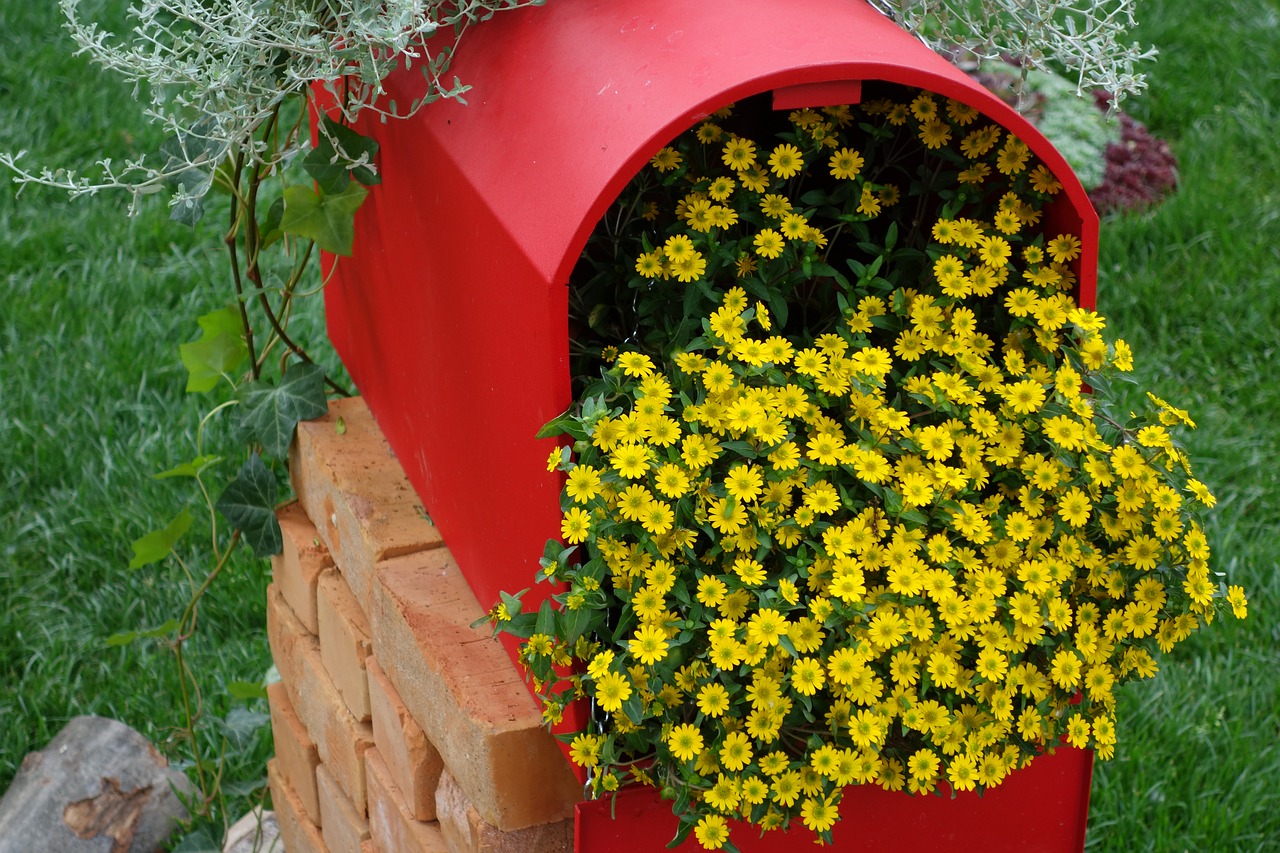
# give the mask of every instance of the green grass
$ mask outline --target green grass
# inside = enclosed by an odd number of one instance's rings
[[[1127,105],[1174,146],[1182,166],[1180,193],[1152,214],[1105,221],[1099,301],[1113,332],[1136,346],[1139,378],[1200,422],[1191,444],[1199,475],[1219,494],[1220,509],[1209,531],[1219,568],[1251,591],[1251,616],[1243,624],[1225,618],[1163,660],[1159,677],[1121,690],[1118,755],[1096,766],[1088,845],[1091,851],[1253,851],[1280,847],[1280,651],[1280,576],[1274,543],[1280,538],[1280,152],[1280,17],[1270,0],[1206,3],[1189,0],[1150,0],[1140,5],[1143,40],[1162,48],[1148,95]],[[115,716],[139,728],[177,759],[188,753],[175,736],[181,717],[171,654],[154,643],[107,649],[103,640],[116,631],[159,624],[181,607],[187,582],[171,563],[128,572],[129,543],[194,500],[185,483],[149,476],[189,457],[200,401],[187,398],[175,345],[194,336],[196,315],[225,304],[228,290],[212,229],[194,233],[169,223],[161,203],[128,220],[121,197],[67,201],[55,193],[29,190],[19,197],[0,192],[0,683],[0,790],[6,786],[25,752],[42,746],[70,715],[93,712]],[[148,150],[158,141],[129,100],[129,92],[62,50],[54,4],[0,0],[0,150],[31,149],[33,162],[71,165]],[[263,632],[264,563],[241,557],[207,604],[201,634],[190,649],[211,716],[224,716],[237,706],[224,693],[227,680],[257,680],[270,663]],[[229,780],[249,784],[261,777],[269,742],[258,732],[229,768]],[[117,17],[123,2],[100,4]],[[208,536],[207,523],[189,541]]]
[[[213,232],[198,233],[169,223],[163,203],[150,205],[136,218],[125,217],[126,199],[106,196],[71,202],[55,192],[29,189],[16,198],[9,187],[0,193],[0,554],[0,788],[5,789],[26,751],[41,748],[72,715],[93,713],[119,718],[139,729],[175,760],[191,755],[177,735],[183,721],[173,654],[152,640],[109,649],[104,640],[116,632],[161,624],[179,614],[191,587],[172,561],[130,572],[131,542],[188,506],[200,513],[190,482],[150,477],[194,455],[192,428],[202,409],[187,396],[176,344],[193,338],[194,318],[228,300]],[[0,150],[30,149],[34,164],[79,165],[107,155],[123,158],[154,147],[159,140],[141,119],[128,91],[73,57],[58,27],[57,4],[5,1],[0,4]],[[258,681],[270,664],[264,629],[265,562],[240,557],[203,608],[202,630],[188,648],[189,663],[199,672],[206,714],[200,730],[210,744],[221,739],[215,717],[252,722],[265,704],[232,703],[223,686],[230,680]],[[263,775],[270,744],[269,729],[259,729],[243,737],[228,766],[228,780],[248,785]],[[188,554],[194,574],[207,570],[206,557],[194,546]],[[209,525],[202,515],[187,542],[207,541]]]
[[[1099,302],[1113,329],[1139,352],[1138,377],[1166,398],[1191,411],[1199,424],[1190,444],[1199,472],[1221,499],[1210,534],[1219,569],[1250,590],[1252,608],[1248,621],[1216,623],[1165,660],[1155,681],[1129,685],[1120,696],[1117,756],[1096,766],[1088,846],[1097,851],[1242,851],[1280,848],[1280,814],[1275,793],[1280,780],[1280,622],[1280,583],[1275,546],[1280,516],[1280,378],[1280,153],[1273,136],[1280,123],[1280,15],[1268,0],[1211,4],[1168,0],[1142,4],[1142,39],[1162,48],[1151,74],[1151,94],[1131,105],[1135,113],[1172,144],[1181,164],[1180,192],[1152,215],[1103,222]]]

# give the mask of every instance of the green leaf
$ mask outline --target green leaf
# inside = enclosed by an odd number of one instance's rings
[[[683,819],[678,823],[676,835],[666,845],[666,849],[675,849],[684,843],[695,826],[696,821],[689,819]],[[673,808],[673,812],[681,815],[688,805],[688,785],[679,785],[680,796]]]
[[[227,693],[234,699],[244,701],[267,698],[267,690],[261,683],[238,681],[229,681],[226,686]]]
[[[266,788],[268,784],[267,776],[258,778],[235,781],[223,781],[222,786],[222,792],[229,797],[248,797]]]
[[[527,588],[513,595],[503,591],[499,591],[501,601],[505,606],[509,617],[514,618],[521,614],[523,605],[522,596],[530,590]]]
[[[337,193],[345,189],[352,177],[364,186],[372,186],[380,183],[380,178],[370,165],[380,148],[377,142],[334,120],[326,115],[323,119],[316,146],[303,161],[303,167],[325,193]]]
[[[642,722],[644,712],[643,705],[643,701],[639,693],[633,693],[623,704],[622,709],[626,716],[633,724],[638,725]]]
[[[244,340],[239,309],[234,305],[200,316],[197,321],[202,331],[201,337],[196,341],[179,345],[180,357],[189,374],[186,389],[188,393],[204,393],[213,389],[221,377],[235,371],[248,355],[248,349]]]
[[[119,632],[108,637],[104,643],[109,647],[116,647],[129,644],[139,639],[154,639],[166,636],[178,629],[180,623],[175,619],[170,619],[161,625],[147,630],[134,630]]]
[[[222,457],[211,455],[202,455],[188,462],[182,463],[175,467],[153,475],[154,479],[163,479],[182,476],[191,477],[196,477],[210,466],[221,461]]]
[[[539,439],[555,437],[562,435],[567,435],[576,440],[583,440],[588,437],[585,429],[582,425],[581,420],[569,410],[553,419],[542,426],[535,435],[535,439]]]
[[[187,835],[172,849],[174,853],[220,853],[222,848],[220,843],[212,837],[207,829],[200,828]]]
[[[241,468],[236,478],[226,488],[215,506],[241,533],[257,558],[278,554],[282,547],[282,534],[275,513],[275,504],[277,487],[274,475],[266,468],[259,455],[254,453]]]
[[[245,431],[261,444],[266,453],[277,459],[286,459],[297,422],[323,416],[328,410],[324,389],[324,369],[313,362],[289,366],[276,387],[264,381],[253,383],[246,388],[241,424]]]
[[[725,441],[720,443],[720,447],[729,452],[747,459],[755,459],[758,455],[756,450],[750,443],[743,441]]]
[[[897,517],[901,520],[921,527],[927,527],[929,522],[927,517],[918,510],[907,510],[900,513]]]
[[[565,642],[572,644],[585,632],[590,622],[591,612],[585,605],[575,610],[566,610],[564,614]]]
[[[286,233],[313,240],[323,250],[340,255],[350,255],[354,238],[354,216],[369,191],[353,181],[339,193],[329,194],[300,185],[291,186],[284,191],[284,212],[279,228]]]
[[[162,529],[150,532],[132,543],[134,555],[128,567],[133,570],[163,559],[172,551],[177,542],[189,529],[193,520],[190,512],[184,509]]]
[[[212,722],[228,740],[230,746],[237,752],[242,751],[252,743],[259,731],[270,724],[270,718],[267,713],[242,707],[233,707],[224,718],[212,717]]]
[[[160,625],[153,628],[138,632],[137,636],[141,638],[156,639],[167,636],[180,628],[178,619],[170,619]]]
[[[502,625],[500,629],[503,632],[518,638],[525,639],[531,637],[534,632],[536,618],[536,614],[528,613],[515,617],[509,622]]]
[[[283,234],[281,223],[284,211],[284,198],[277,198],[270,206],[267,211],[266,218],[258,225],[259,237],[259,249],[265,249],[278,241]]]
[[[556,634],[555,627],[555,613],[550,600],[544,600],[542,603],[538,613],[535,629],[537,633],[553,636]]]

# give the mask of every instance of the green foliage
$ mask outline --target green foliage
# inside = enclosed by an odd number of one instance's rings
[[[224,173],[228,158],[247,158],[248,165],[266,172],[278,171],[308,144],[290,131],[280,138],[260,136],[288,101],[323,88],[321,111],[336,110],[347,125],[363,110],[401,118],[440,98],[460,98],[468,86],[445,77],[456,45],[470,26],[499,12],[537,4],[542,0],[390,0],[372,4],[358,0],[235,2],[210,5],[202,0],[151,0],[131,5],[129,35],[121,38],[81,9],[81,0],[60,0],[66,27],[80,52],[135,86],[134,97],[147,97],[149,118],[164,129],[167,138],[153,154],[116,163],[108,157],[96,161],[96,175],[46,167],[28,172],[21,152],[0,154],[0,163],[14,170],[24,182],[59,187],[76,196],[110,189],[131,192],[135,209],[146,195],[169,190],[173,221],[192,225],[203,217],[205,194]],[[383,77],[406,61],[423,75],[422,94],[400,112],[381,103]],[[328,139],[340,152],[326,163],[356,171],[369,169],[368,145],[340,132]]]
[[[184,509],[163,528],[149,533],[135,541],[132,546],[134,555],[128,566],[131,569],[136,569],[159,561],[167,557],[191,526],[193,518],[189,510]]]
[[[245,385],[241,428],[270,455],[278,459],[286,459],[296,426],[301,421],[322,417],[328,410],[325,392],[325,372],[323,367],[314,363],[301,363],[289,368],[276,386],[264,380]]]
[[[303,161],[304,168],[316,182],[321,191],[330,195],[341,193],[353,179],[364,186],[377,185],[382,180],[373,167],[378,149],[377,142],[356,133],[328,115],[324,115],[321,120],[322,131],[316,145]]]
[[[1101,853],[1183,850],[1268,851],[1280,836],[1280,818],[1272,795],[1280,784],[1280,696],[1275,675],[1280,661],[1280,569],[1274,547],[1280,532],[1280,493],[1275,472],[1280,453],[1280,384],[1275,381],[1276,328],[1280,323],[1280,154],[1273,129],[1280,124],[1280,76],[1259,70],[1280,67],[1277,8],[1268,0],[1234,0],[1217,4],[1154,0],[1144,6],[1144,24],[1135,35],[1162,48],[1148,94],[1131,108],[1148,127],[1170,141],[1179,160],[1179,191],[1151,215],[1108,218],[1102,225],[1099,301],[1121,334],[1149,356],[1136,365],[1139,378],[1176,394],[1199,415],[1188,449],[1220,497],[1219,512],[1206,532],[1231,573],[1251,589],[1250,616],[1246,623],[1215,625],[1166,662],[1156,680],[1119,693],[1120,745],[1116,760],[1095,768],[1087,849]]]
[[[226,378],[234,384],[229,375],[239,368],[248,356],[248,350],[244,342],[241,317],[238,306],[230,306],[201,316],[197,320],[202,332],[199,340],[179,345],[179,351],[182,361],[189,374],[186,388],[188,392],[203,393],[213,390],[219,379]]]
[[[234,147],[219,142],[220,126],[206,114],[186,128],[169,112],[171,136],[156,147],[159,168],[130,165],[118,174],[104,161],[109,186],[123,174],[142,174],[143,186],[134,185],[135,198],[163,185],[173,190],[170,219],[196,227],[207,208],[222,210],[227,229],[212,236],[224,248],[232,291],[216,300],[224,306],[209,311],[205,293],[195,314],[198,338],[184,342],[169,337],[168,352],[143,364],[172,363],[186,369],[186,393],[203,396],[207,410],[193,418],[194,452],[185,463],[169,462],[153,480],[185,486],[190,493],[154,515],[171,520],[133,539],[133,569],[169,562],[179,570],[176,600],[166,597],[170,611],[108,630],[104,647],[137,649],[151,642],[171,652],[174,680],[167,690],[181,715],[177,749],[199,790],[188,806],[198,824],[218,815],[232,791],[223,783],[226,764],[259,752],[266,719],[262,710],[225,706],[191,665],[202,634],[220,635],[203,617],[220,584],[234,589],[235,546],[242,538],[258,559],[279,551],[282,541],[275,512],[290,441],[298,421],[325,413],[327,388],[342,393],[341,384],[309,355],[291,321],[305,316],[301,284],[314,276],[315,248],[349,253],[355,212],[368,192],[358,180],[374,183],[376,146],[331,117],[322,124],[322,143],[307,166],[323,180],[329,191],[309,189],[306,177],[285,166],[286,156],[308,143],[305,120],[312,91],[295,78],[273,95],[230,120],[245,122]],[[264,691],[242,677],[227,679],[226,699],[262,704]],[[78,194],[93,191],[85,181],[47,171],[27,182],[54,185]],[[96,39],[89,52],[100,60],[127,56]],[[262,789],[260,771],[254,780],[242,780],[239,797]],[[230,477],[221,463],[238,456],[246,460]],[[176,26],[163,33],[180,41],[191,34]],[[189,545],[198,517],[201,547]],[[184,401],[167,401],[168,407],[191,414]],[[138,13],[144,30],[154,8]],[[97,30],[79,30],[81,37],[97,39]],[[179,307],[150,298],[169,312]],[[192,496],[207,512],[193,512]],[[205,827],[198,826],[190,839],[199,839]],[[206,44],[212,53],[230,46]],[[129,328],[138,340],[149,335]],[[122,301],[113,295],[103,305]]]
[[[1010,55],[1022,58],[1028,69],[1058,68],[1074,78],[1077,94],[1101,88],[1116,94],[1117,101],[1146,89],[1145,74],[1139,71],[1140,64],[1153,58],[1156,51],[1129,40],[1129,31],[1136,26],[1134,0],[949,0],[869,0],[875,6],[936,47],[949,51],[959,44],[988,60]]]
[[[980,79],[999,95],[1026,114],[1064,157],[1087,190],[1096,189],[1104,180],[1106,168],[1105,154],[1109,144],[1120,141],[1120,123],[1105,115],[1094,103],[1091,97],[1077,97],[1075,85],[1057,73],[1042,70],[1020,71],[1005,63],[990,61],[979,66]]]
[[[196,451],[194,431],[207,398],[183,393],[188,376],[176,346],[199,335],[196,318],[227,304],[225,263],[217,229],[173,227],[163,203],[129,218],[112,199],[70,202],[59,193],[33,188],[0,196],[0,404],[0,722],[0,791],[6,788],[27,752],[41,749],[72,715],[99,714],[127,721],[194,776],[193,749],[215,758],[204,766],[225,786],[202,820],[210,837],[221,837],[225,823],[264,798],[261,785],[249,793],[271,753],[269,726],[227,751],[214,721],[240,705],[261,712],[265,702],[236,703],[223,688],[230,681],[257,681],[270,664],[262,607],[268,572],[240,548],[202,603],[200,630],[182,645],[202,708],[189,732],[173,645],[180,635],[178,620],[206,572],[211,520],[192,499],[195,469],[217,490],[236,467]],[[130,88],[94,73],[86,59],[49,47],[60,39],[56,4],[0,1],[0,150],[28,147],[39,161],[91,162],[100,157],[126,158],[157,147],[161,137],[126,109]],[[134,541],[186,511],[194,520],[174,548],[193,575],[171,558],[128,571]],[[228,423],[210,422],[206,431],[209,443],[234,448]],[[116,28],[128,25],[120,4],[98,3]],[[300,327],[317,325],[309,309],[297,312]],[[216,198],[210,208],[225,215],[225,198]]]
[[[282,535],[275,513],[277,487],[275,477],[267,468],[258,454],[254,453],[239,471],[235,479],[228,485],[215,505],[216,509],[226,517],[244,537],[256,557],[265,557],[279,553],[282,546]]]
[[[314,241],[320,248],[335,254],[350,255],[354,236],[353,216],[367,195],[367,190],[357,183],[350,183],[339,192],[330,194],[319,188],[314,189],[304,186],[291,186],[284,191],[284,213],[279,226],[282,231]]]
[[[963,106],[920,91],[885,87],[856,106],[792,111],[772,139],[735,132],[766,127],[767,104],[726,107],[658,152],[603,220],[572,288],[586,291],[574,307],[598,316],[595,305],[636,306],[618,322],[590,327],[605,346],[599,380],[581,377],[577,409],[552,422],[573,441],[547,459],[563,473],[561,539],[583,552],[548,541],[536,580],[555,584],[533,618],[505,597],[493,609],[497,625],[525,638],[519,654],[553,723],[585,694],[596,712],[585,730],[564,736],[599,797],[630,781],[674,792],[678,819],[712,849],[725,842],[727,817],[771,828],[801,822],[827,840],[845,787],[856,783],[917,792],[988,789],[1061,739],[1111,759],[1116,749],[1115,686],[1156,674],[1156,660],[1224,612],[1246,617],[1244,589],[1211,575],[1204,523],[1216,499],[1192,474],[1182,437],[1191,417],[1153,395],[1135,403],[1125,392],[1135,357],[1124,340],[1104,338],[1105,319],[1073,301],[1082,240],[1040,222],[1061,186],[1022,143]]]

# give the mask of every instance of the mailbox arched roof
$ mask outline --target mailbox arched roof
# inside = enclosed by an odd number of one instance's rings
[[[821,105],[841,103],[839,82],[880,80],[926,89],[971,105],[1021,138],[1061,181],[1086,246],[1094,246],[1097,218],[1082,186],[1061,154],[1019,113],[862,0],[549,0],[546,6],[502,14],[467,33],[451,72],[472,87],[467,104],[440,103],[422,113],[422,125],[457,157],[457,167],[549,281],[565,283],[593,227],[628,182],[661,146],[708,114],[746,96],[787,89],[803,102],[808,91]],[[1080,266],[1091,293],[1095,258],[1085,258]]]

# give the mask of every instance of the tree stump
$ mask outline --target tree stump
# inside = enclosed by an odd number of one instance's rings
[[[72,718],[43,751],[28,754],[0,803],[0,853],[155,853],[187,813],[175,790],[187,794],[192,789],[184,774],[169,768],[166,759],[140,734],[123,723],[102,717],[84,716]]]

